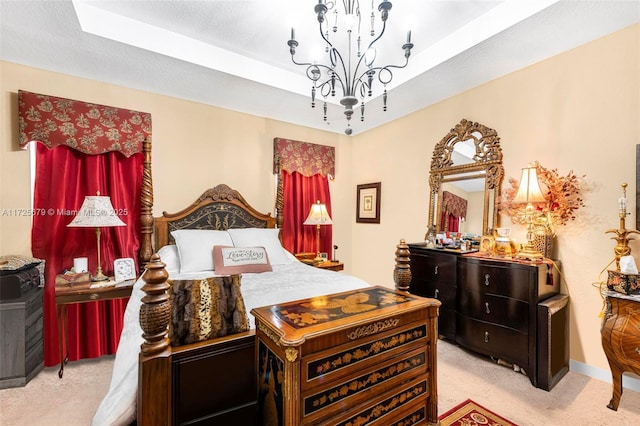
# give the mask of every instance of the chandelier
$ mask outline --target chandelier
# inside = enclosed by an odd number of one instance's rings
[[[406,43],[402,45],[405,61],[403,65],[376,65],[376,52],[375,46],[385,33],[387,20],[392,6],[390,1],[382,0],[377,9],[383,26],[377,34],[375,29],[376,15],[373,0],[371,0],[370,29],[368,36],[361,33],[362,16],[359,0],[342,0],[344,17],[340,18],[340,11],[336,1],[319,0],[314,8],[319,26],[319,31],[325,45],[326,63],[316,62],[299,62],[295,60],[296,48],[299,44],[295,37],[295,29],[291,28],[291,38],[288,42],[293,64],[306,66],[306,76],[312,81],[311,98],[311,107],[315,108],[317,92],[324,98],[324,121],[327,121],[327,96],[336,96],[336,89],[340,89],[342,93],[341,103],[348,123],[344,133],[351,136],[352,130],[350,123],[356,105],[360,102],[360,119],[364,122],[365,110],[365,98],[372,96],[375,79],[384,87],[383,98],[383,111],[387,111],[387,84],[393,80],[392,68],[403,68],[407,66],[413,45],[411,41],[411,31],[407,32]],[[338,47],[347,49],[346,53],[340,53]]]

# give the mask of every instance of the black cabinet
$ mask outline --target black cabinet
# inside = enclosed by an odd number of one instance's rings
[[[43,288],[36,287],[28,291],[18,298],[0,301],[0,339],[2,343],[0,351],[0,389],[23,386],[31,380],[44,366],[43,319]]]
[[[442,304],[439,311],[438,324],[438,334],[454,341],[456,330],[456,302],[457,292],[456,253],[440,252],[428,249],[424,245],[410,244],[410,263],[412,274],[412,280],[410,286],[410,292],[420,296],[438,299]]]
[[[568,296],[559,294],[559,273],[550,263],[521,261],[483,257],[427,248],[419,244],[409,244],[412,280],[409,291],[415,294],[439,299],[442,303],[438,324],[440,335],[468,349],[514,365],[528,376],[535,387],[550,390],[568,370],[568,351],[567,306]]]

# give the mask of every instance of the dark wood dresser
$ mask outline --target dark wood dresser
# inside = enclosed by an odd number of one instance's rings
[[[568,341],[566,313],[563,309],[568,301],[567,295],[559,295],[559,278],[557,271],[550,264],[519,261],[496,260],[479,257],[458,257],[458,268],[459,288],[457,308],[457,327],[456,340],[460,345],[489,356],[506,361],[523,370],[534,386],[549,389],[568,371],[568,352],[565,345]],[[558,354],[552,358],[561,360],[556,373],[539,370],[541,358],[547,360],[552,353]],[[556,318],[537,311],[546,307],[538,305],[555,295],[559,296],[549,306],[560,305]],[[553,348],[550,338],[542,339],[542,333],[555,328],[556,333],[553,337],[562,344]],[[550,322],[554,319],[562,320],[559,328]],[[547,383],[541,383],[540,377],[547,377]]]
[[[623,390],[622,383],[622,373],[630,372],[640,375],[640,296],[628,296],[612,291],[605,292],[606,307],[601,330],[602,345],[608,360],[612,374],[613,390],[613,395],[607,407],[617,411]]]
[[[456,332],[456,309],[457,287],[457,258],[460,252],[439,251],[428,249],[422,244],[410,244],[412,280],[410,287],[411,294],[438,299],[442,303],[438,320],[438,333],[451,340],[455,340]]]
[[[549,264],[484,257],[452,250],[427,249],[423,244],[409,244],[411,274],[410,293],[436,298],[442,302],[438,323],[440,335],[468,349],[512,364],[527,375],[535,387],[550,390],[569,370],[568,296],[559,293],[560,283],[558,271]]]
[[[437,406],[436,333],[438,309],[440,302],[381,287],[371,287],[332,295],[254,309],[251,313],[256,317],[258,396],[259,415],[265,425],[291,425],[418,424],[438,424]]]
[[[18,298],[0,301],[0,340],[1,344],[0,355],[0,389],[22,386],[26,385],[44,366],[43,315],[43,288],[36,287],[31,289]]]

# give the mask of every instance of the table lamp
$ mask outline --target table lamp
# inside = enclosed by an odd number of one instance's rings
[[[317,231],[317,244],[316,257],[313,262],[322,262],[324,259],[320,257],[320,227],[324,225],[331,225],[332,221],[329,215],[325,204],[321,204],[318,199],[317,203],[313,204],[308,215],[306,219],[303,223],[305,225],[316,225]]]
[[[96,274],[92,277],[92,281],[104,281],[109,279],[102,273],[101,264],[101,248],[100,241],[101,227],[127,226],[124,222],[119,219],[113,207],[109,196],[101,196],[98,191],[96,196],[86,196],[80,209],[72,221],[66,227],[93,227],[96,229],[97,247],[97,267]]]
[[[527,226],[527,243],[520,251],[516,253],[516,258],[522,259],[537,260],[542,259],[543,255],[535,249],[534,242],[534,226],[533,222],[534,208],[533,203],[540,203],[546,201],[540,188],[537,176],[537,171],[535,165],[530,165],[522,170],[522,174],[518,190],[513,201],[517,203],[527,203],[525,211]]]

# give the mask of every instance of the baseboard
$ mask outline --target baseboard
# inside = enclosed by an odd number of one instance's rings
[[[599,380],[610,383],[612,383],[611,371],[607,369],[603,369],[591,366],[574,360],[570,360],[570,370],[590,377]],[[640,393],[640,378],[639,378],[631,373],[624,373],[622,379],[623,388],[635,391]]]

